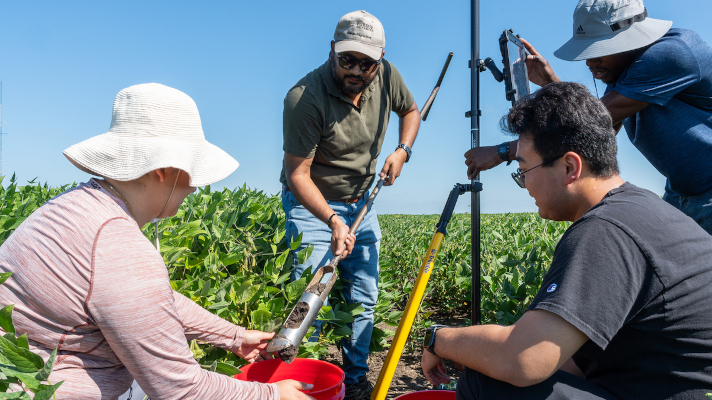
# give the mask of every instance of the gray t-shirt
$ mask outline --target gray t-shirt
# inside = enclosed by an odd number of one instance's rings
[[[627,183],[607,193],[603,200],[589,210],[566,231],[556,248],[552,264],[530,308],[546,310],[562,317],[590,338],[573,356],[573,360],[584,373],[586,379],[604,388],[620,399],[703,399],[705,392],[712,392],[712,237],[690,218],[647,190]]]
[[[606,92],[613,90],[626,97],[636,100],[650,103],[645,109],[624,120],[625,129],[631,141],[661,174],[668,178],[668,187],[682,195],[695,195],[712,188],[712,67],[712,48],[694,31],[682,29],[670,29],[664,36],[649,47],[623,72],[616,83],[608,86]]]
[[[414,101],[399,72],[392,64],[384,60],[371,84],[361,95],[360,106],[356,106],[340,92],[332,76],[331,63],[328,59],[323,65],[308,74],[290,89],[284,101],[283,128],[284,152],[298,157],[313,158],[311,169],[311,178],[326,199],[333,200],[356,198],[364,194],[372,184],[376,170],[376,165],[388,124],[391,111],[401,114],[411,108]],[[280,180],[285,186],[287,182],[283,163]]]

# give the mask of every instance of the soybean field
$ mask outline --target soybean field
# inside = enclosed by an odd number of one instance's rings
[[[168,269],[172,287],[208,310],[229,321],[247,328],[268,331],[278,330],[306,287],[314,271],[307,271],[302,279],[290,283],[289,274],[293,258],[306,259],[312,249],[293,254],[301,238],[290,244],[285,237],[285,221],[279,197],[245,187],[213,191],[209,185],[188,196],[175,217],[162,219],[159,225],[160,250]],[[537,291],[551,261],[555,247],[568,224],[546,221],[531,213],[482,215],[482,302],[484,323],[512,324],[523,313]],[[435,229],[439,215],[380,215],[379,219],[383,233],[380,263],[380,298],[376,308],[374,332],[370,350],[376,352],[386,348],[402,313]],[[448,234],[436,259],[428,288],[406,352],[415,350],[422,331],[435,318],[461,317],[464,324],[468,324],[471,294],[470,214],[454,215],[448,227]],[[6,187],[0,187],[0,243],[4,242],[30,213],[54,196],[74,186],[49,187],[33,180],[22,186],[14,175]],[[363,308],[358,304],[347,305],[338,281],[331,293],[329,307],[323,307],[318,318],[324,321],[319,342],[303,342],[299,357],[316,357],[328,354],[328,347],[351,333],[348,324]],[[228,374],[235,374],[245,362],[233,354],[193,340],[190,344],[194,355],[204,368]],[[152,223],[143,228],[145,236],[153,242],[155,235]]]

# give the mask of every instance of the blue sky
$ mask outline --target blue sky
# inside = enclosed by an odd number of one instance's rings
[[[62,155],[63,148],[108,130],[113,99],[120,89],[139,83],[158,82],[184,91],[197,102],[207,139],[226,150],[242,164],[235,173],[215,186],[235,187],[243,184],[272,193],[280,191],[282,102],[287,90],[300,78],[326,60],[335,25],[341,16],[360,7],[380,18],[386,31],[386,57],[397,66],[420,107],[425,102],[437,79],[448,52],[455,54],[428,120],[423,123],[410,160],[395,186],[385,188],[376,202],[380,213],[439,214],[454,183],[467,183],[463,154],[470,146],[470,121],[463,116],[469,108],[470,9],[468,1],[362,1],[357,4],[331,1],[212,2],[162,1],[6,1],[0,2],[0,79],[3,83],[3,173],[17,173],[22,182],[36,177],[53,185],[87,180],[87,175],[72,166]],[[552,53],[571,36],[574,1],[481,1],[481,58],[491,57],[501,64],[497,40],[503,29],[512,28],[528,40],[548,59],[561,79],[580,82],[593,89],[593,80],[583,62],[566,62],[554,58]],[[482,173],[481,211],[488,213],[535,211],[534,201],[508,177],[517,163]],[[694,29],[708,42],[712,42],[712,27],[708,21],[712,5],[709,0],[645,1],[650,17],[674,21],[673,26]],[[507,138],[496,125],[508,108],[503,87],[486,72],[481,75],[481,145],[498,144]],[[664,178],[638,153],[623,131],[618,138],[622,178],[662,195]],[[394,114],[377,169],[398,143],[397,118]],[[456,212],[469,212],[469,196],[461,197]]]

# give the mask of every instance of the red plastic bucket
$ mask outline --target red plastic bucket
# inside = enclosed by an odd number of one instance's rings
[[[456,400],[456,392],[448,390],[428,390],[424,391],[413,392],[399,396],[395,400]]]
[[[291,364],[287,364],[278,359],[261,361],[241,367],[242,373],[234,376],[238,380],[266,383],[273,383],[287,379],[291,379],[314,385],[314,389],[304,392],[317,400],[341,400],[345,397],[344,372],[340,368],[334,365],[320,360],[301,358],[296,358]]]

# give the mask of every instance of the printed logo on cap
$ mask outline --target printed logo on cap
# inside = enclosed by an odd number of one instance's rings
[[[582,25],[579,25],[578,29],[576,30],[576,34],[585,34],[585,30],[584,32]]]
[[[549,293],[553,292],[557,289],[557,285],[556,284],[552,284],[547,288],[547,292]]]

